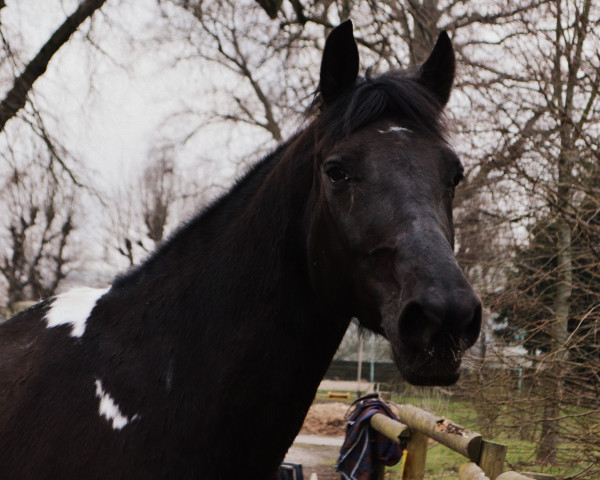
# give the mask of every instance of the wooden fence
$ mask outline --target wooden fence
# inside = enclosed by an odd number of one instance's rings
[[[473,432],[444,418],[438,417],[411,405],[398,405],[399,423],[382,414],[375,414],[370,421],[372,427],[393,441],[403,445],[406,450],[402,480],[424,480],[427,449],[430,438],[464,456],[467,460],[459,469],[459,480],[556,480],[555,476],[537,473],[529,473],[522,474],[511,471],[503,472],[507,446],[486,440],[479,433]],[[385,467],[379,464],[378,471],[379,478],[383,480]]]

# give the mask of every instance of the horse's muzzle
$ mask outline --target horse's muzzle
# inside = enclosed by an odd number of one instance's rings
[[[482,312],[481,302],[470,288],[453,290],[449,295],[443,296],[430,291],[428,295],[414,298],[406,302],[394,327],[394,339],[390,338],[396,363],[403,377],[410,383],[420,385],[451,385],[459,379],[459,370],[464,352],[476,342],[480,331]]]

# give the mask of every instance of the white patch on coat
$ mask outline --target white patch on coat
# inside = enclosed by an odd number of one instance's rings
[[[74,337],[80,337],[84,334],[86,327],[86,322],[97,302],[109,289],[96,289],[84,287],[74,289],[66,293],[56,296],[44,318],[47,323],[47,327],[50,328],[66,324],[70,324],[72,328],[70,335]]]
[[[96,397],[100,400],[99,405],[99,415],[106,418],[106,420],[112,423],[112,428],[115,430],[120,430],[133,421],[137,420],[140,416],[138,414],[134,415],[131,419],[125,415],[123,415],[118,406],[110,395],[103,389],[102,382],[97,378],[95,382],[96,392]]]
[[[384,130],[378,130],[378,133],[382,134],[393,133],[413,133],[413,131],[409,129],[402,127],[396,126],[392,126]]]

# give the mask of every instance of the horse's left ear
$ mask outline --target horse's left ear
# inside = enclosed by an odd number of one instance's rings
[[[446,32],[442,31],[439,35],[435,45],[429,57],[421,66],[418,71],[417,78],[418,82],[431,91],[435,96],[442,106],[446,105],[449,99],[452,86],[455,74],[455,59],[453,47],[450,38]]]
[[[358,49],[353,34],[353,28],[351,20],[346,20],[331,31],[327,38],[324,49],[321,64],[319,89],[324,103],[328,103],[334,100],[342,92],[354,84],[358,75],[359,65],[359,58]]]

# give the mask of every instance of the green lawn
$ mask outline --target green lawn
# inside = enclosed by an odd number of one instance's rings
[[[503,439],[499,438],[493,440],[508,446],[506,463],[504,470],[540,472],[555,475],[559,479],[574,477],[589,465],[584,461],[578,462],[559,462],[559,467],[542,467],[535,464],[535,444],[528,442]],[[429,446],[426,465],[426,480],[458,478],[458,470],[461,464],[467,461],[463,456],[439,444],[435,443]],[[387,479],[399,480],[401,477],[399,471],[400,467],[397,465],[388,469]]]

